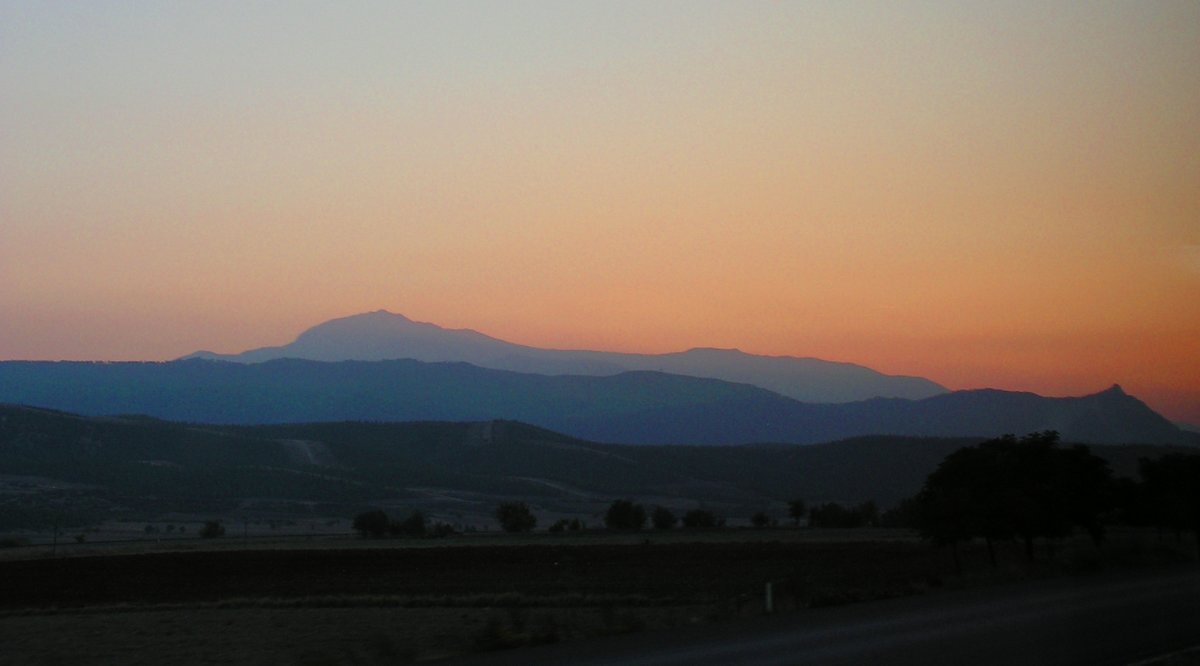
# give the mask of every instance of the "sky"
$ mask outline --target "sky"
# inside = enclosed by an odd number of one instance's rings
[[[18,2],[0,0],[0,359],[166,360],[201,349],[228,352],[284,343],[322,320],[378,309],[530,345],[655,353],[705,346],[860,363],[887,373],[925,376],[954,389],[989,387],[1067,396],[1095,392],[1116,383],[1171,418],[1200,423],[1200,5],[1196,2],[624,2]]]

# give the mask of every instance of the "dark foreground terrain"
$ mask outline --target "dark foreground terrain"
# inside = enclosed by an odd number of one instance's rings
[[[849,603],[923,595],[934,606],[945,591],[1112,568],[1121,559],[1155,560],[1158,543],[1114,539],[1099,553],[1088,543],[1059,543],[1054,559],[1026,565],[1017,546],[1001,548],[999,568],[992,569],[981,546],[964,549],[965,574],[958,574],[948,553],[885,531],[867,529],[820,541],[795,537],[801,530],[695,534],[690,541],[594,534],[512,540],[461,537],[449,542],[363,541],[282,545],[218,540],[203,551],[128,552],[128,545],[52,557],[45,549],[12,549],[0,562],[0,664],[183,663],[381,664],[520,648],[624,634],[665,635],[707,622],[736,633],[763,620],[765,583],[772,582],[774,606],[784,614],[820,612]]]
[[[922,665],[929,664],[971,664],[977,666],[1020,664],[1069,665],[1200,664],[1200,570],[1192,569],[1147,574],[1058,579],[950,592],[944,594],[775,616],[751,622],[731,622],[724,625],[533,649],[518,653],[478,655],[460,663],[487,666],[559,664],[643,666],[755,664],[846,666],[861,664]]]

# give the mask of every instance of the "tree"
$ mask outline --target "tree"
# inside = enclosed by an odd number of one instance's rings
[[[763,528],[768,526],[771,522],[769,515],[764,511],[757,511],[751,518],[751,524],[757,528]]]
[[[495,515],[504,531],[512,533],[527,532],[533,530],[536,526],[536,518],[528,506],[523,502],[510,502],[501,504],[497,507]]]
[[[799,521],[804,518],[807,513],[807,506],[803,499],[795,499],[789,502],[789,516],[794,520],[794,526],[799,527]]]
[[[364,537],[377,538],[383,537],[388,531],[391,525],[391,520],[385,512],[377,509],[357,514],[354,518],[352,524],[352,528]]]
[[[917,522],[924,537],[937,543],[955,546],[960,541],[981,536],[987,544],[991,562],[995,565],[994,541],[1018,537],[1024,542],[1027,559],[1034,558],[1033,542],[1036,538],[1055,539],[1067,535],[1073,526],[1084,527],[1098,543],[1104,535],[1098,516],[1114,505],[1112,475],[1105,461],[1091,454],[1086,447],[1060,448],[1056,431],[1029,434],[1021,439],[1008,435],[950,453],[927,479],[916,499]]]
[[[686,512],[682,520],[683,527],[688,528],[713,528],[718,526],[719,521],[717,517],[713,512],[703,509],[693,509]]]
[[[225,533],[225,528],[221,522],[217,520],[210,520],[205,522],[204,526],[201,528],[200,535],[203,538],[213,538],[222,537]]]
[[[1161,528],[1172,529],[1178,537],[1185,531],[1192,531],[1200,546],[1200,454],[1173,453],[1162,456],[1156,460],[1142,458],[1139,462],[1139,472],[1143,479],[1144,493],[1149,520]]]
[[[651,521],[654,528],[658,530],[667,530],[671,529],[678,523],[678,519],[672,511],[662,506],[657,506],[651,514]]]
[[[640,530],[645,525],[646,517],[644,507],[629,500],[620,499],[614,501],[610,506],[605,515],[605,524],[608,529],[617,530]]]
[[[403,521],[396,523],[391,523],[388,528],[390,533],[400,536],[413,537],[424,537],[427,533],[428,520],[420,510],[413,512],[410,516]]]

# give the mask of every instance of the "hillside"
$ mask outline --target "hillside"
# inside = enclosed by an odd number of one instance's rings
[[[257,519],[322,516],[348,517],[368,506],[384,506],[397,513],[418,507],[442,521],[486,526],[497,502],[515,499],[530,502],[541,517],[578,516],[593,520],[613,498],[630,497],[683,509],[703,505],[738,520],[764,508],[783,518],[786,500],[860,502],[871,498],[886,507],[913,493],[947,453],[979,440],[869,437],[811,446],[628,446],[597,444],[508,420],[467,423],[322,423],[264,426],[198,426],[136,417],[92,418],[28,407],[0,406],[0,529],[88,523],[114,518],[148,521],[173,515],[228,516]],[[1138,456],[1156,455],[1163,447],[1095,447],[1121,474],[1133,475]]]

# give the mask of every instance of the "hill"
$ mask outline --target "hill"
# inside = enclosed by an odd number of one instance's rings
[[[416,507],[447,523],[486,525],[497,502],[516,499],[530,502],[545,521],[557,516],[596,518],[612,498],[629,497],[682,509],[703,505],[737,520],[764,508],[783,518],[787,499],[857,503],[871,498],[886,507],[915,492],[932,469],[950,452],[979,440],[971,438],[868,437],[811,446],[773,445],[726,447],[670,446],[626,446],[594,443],[517,422],[316,423],[263,426],[200,426],[137,417],[95,418],[20,406],[0,406],[0,528],[85,524],[105,519],[157,520],[167,516],[238,516],[242,519],[348,517],[368,506],[387,506],[397,513]],[[1162,453],[1163,447],[1096,447],[1121,475],[1135,474],[1137,457]]]
[[[593,351],[544,349],[511,343],[468,329],[446,329],[431,323],[413,321],[402,315],[381,310],[328,321],[308,329],[287,345],[261,348],[231,355],[197,352],[186,357],[249,363],[288,358],[333,362],[351,360],[367,361],[411,359],[427,362],[466,362],[480,367],[536,374],[609,376],[631,371],[653,371],[751,384],[805,402],[847,402],[875,397],[922,398],[946,392],[945,388],[924,378],[886,375],[859,365],[806,358],[755,355],[727,349],[699,349],[667,354],[633,354]]]
[[[442,421],[517,420],[589,440],[641,444],[738,444],[758,442],[813,443],[866,435],[985,437],[1053,429],[1069,440],[1099,443],[1189,444],[1200,438],[1181,430],[1118,387],[1093,395],[1075,398],[1047,398],[1033,394],[987,390],[955,392],[919,400],[879,399],[840,404],[805,404],[751,385],[655,372],[632,372],[606,376],[528,374],[482,368],[463,363],[425,363],[413,360],[331,363],[288,359],[246,364],[195,360],[162,363],[0,362],[0,402],[35,405],[89,415],[140,414],[171,420],[208,423],[259,424],[351,420],[378,421]]]

